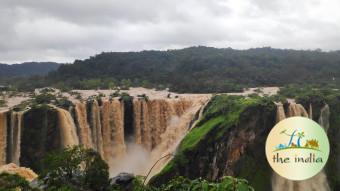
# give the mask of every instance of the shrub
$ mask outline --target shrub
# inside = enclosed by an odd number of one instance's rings
[[[62,188],[65,190],[105,190],[109,185],[109,179],[108,166],[101,158],[99,154],[91,149],[86,149],[80,146],[76,146],[74,147],[65,149],[61,151],[50,154],[43,160],[44,167],[44,171],[38,178],[48,187],[53,190],[54,188],[59,190]]]
[[[56,96],[53,95],[49,93],[45,93],[47,94],[41,94],[34,96],[34,102],[37,104],[47,104],[51,103],[51,102],[56,100]]]
[[[5,107],[7,103],[5,100],[0,99],[0,107]]]
[[[0,190],[3,191],[11,191],[22,190],[29,191],[33,190],[29,185],[29,183],[23,178],[15,174],[1,173],[0,176]]]

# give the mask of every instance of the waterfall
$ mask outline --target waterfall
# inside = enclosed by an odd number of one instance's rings
[[[147,100],[138,98],[132,99],[132,126],[134,139],[126,142],[124,124],[126,119],[124,118],[125,110],[125,103],[117,99],[107,100],[102,100],[100,106],[97,100],[92,100],[85,103],[76,103],[74,108],[69,109],[71,112],[63,109],[57,108],[59,120],[59,127],[61,132],[62,146],[65,147],[71,145],[81,144],[88,148],[92,148],[98,152],[109,165],[112,174],[125,170],[133,173],[144,174],[157,159],[166,154],[174,152],[181,139],[184,137],[198,112],[210,97],[200,97],[193,99],[186,99],[182,98],[174,99],[161,99]],[[158,172],[169,160],[164,160],[156,167],[154,172]],[[138,165],[138,167],[134,167],[132,160],[138,160],[143,163]],[[72,111],[74,111],[74,120],[71,115]]]
[[[124,171],[132,172],[136,174],[145,175],[154,163],[163,156],[174,153],[179,143],[189,130],[203,105],[208,101],[210,97],[208,97],[168,99],[159,99],[147,100],[139,98],[133,100],[133,124],[134,140],[126,142],[127,148],[125,156],[111,165],[111,174],[114,175],[119,172]],[[161,170],[172,157],[168,157],[168,158],[161,160],[153,169],[151,176]]]
[[[80,144],[87,148],[95,149],[108,164],[110,168],[111,175],[124,171],[142,175],[146,175],[151,166],[161,157],[170,153],[174,153],[179,143],[203,112],[203,108],[211,97],[209,96],[198,96],[184,96],[180,98],[146,99],[135,97],[129,103],[115,99],[90,100],[86,102],[76,102],[66,110],[52,105],[48,105],[49,109],[42,109],[38,108],[22,112],[9,111],[9,112],[0,113],[0,165],[10,162],[19,165],[20,154],[21,154],[25,162],[21,161],[24,165],[28,166],[36,161],[37,158],[41,158],[51,151],[58,149]],[[41,131],[42,141],[37,141],[30,145],[29,135],[23,136],[20,134],[27,132],[36,134],[36,131]],[[159,172],[167,163],[172,158],[170,157],[161,161],[154,169],[152,174]],[[27,161],[25,157],[31,153],[27,152],[27,148],[32,149],[37,149],[37,153]],[[28,147],[21,153],[21,141],[25,142],[22,148]],[[41,122],[37,128],[30,127]],[[40,170],[38,165],[34,168]],[[39,118],[43,115],[43,119]],[[126,138],[134,137],[130,139]]]
[[[63,148],[67,148],[69,146],[78,145],[79,143],[79,142],[74,121],[70,113],[66,110],[60,108],[56,108],[57,112],[58,112],[59,124],[60,133],[61,141],[61,145]]]
[[[115,100],[107,101],[103,102],[102,113],[102,125],[103,145],[104,159],[110,164],[112,164],[113,160],[118,159],[125,155],[125,150],[126,148],[124,138],[124,106],[121,101]]]
[[[284,108],[282,104],[283,103],[278,103],[277,106],[276,120],[276,124],[277,123],[286,118]]]
[[[143,145],[144,148],[150,151],[152,148],[152,141],[150,125],[149,110],[148,104],[146,100],[142,99],[140,100],[138,99],[133,101],[134,121],[135,138],[135,142],[138,144]]]
[[[90,126],[92,135],[93,145],[94,143],[94,148],[102,157],[104,156],[103,149],[102,129],[101,124],[101,122],[100,109],[97,99],[93,100],[92,105],[90,105],[91,110],[90,113],[91,114],[90,119]]]
[[[309,117],[308,113],[307,112],[304,107],[300,104],[292,103],[290,103],[288,109],[288,117],[299,116],[305,117]]]
[[[21,140],[22,122],[22,118],[24,113],[23,111],[19,112],[16,112],[12,111],[10,115],[10,126],[8,140],[7,139],[8,143],[8,161],[17,165],[20,165],[19,158],[20,160],[20,148]]]
[[[135,142],[138,144],[143,145],[144,148],[148,150],[152,150],[162,142],[162,138],[161,136],[166,130],[169,124],[173,119],[175,117],[181,116],[187,108],[191,105],[190,101],[181,99],[177,100],[155,100],[147,101],[143,99],[139,99],[133,101],[134,116],[134,120]]]
[[[275,191],[329,191],[330,189],[328,184],[326,175],[323,170],[315,176],[309,179],[301,181],[294,181],[286,179],[273,172],[272,181],[272,190]],[[312,109],[311,105],[309,111],[310,111],[309,115],[301,104],[290,103],[288,110],[288,117],[297,116],[310,117],[312,114]],[[329,118],[329,114],[330,114],[328,105],[325,105],[321,112],[319,122],[321,126],[327,125]],[[285,118],[285,113],[281,103],[277,104],[277,120],[276,118],[277,123]]]
[[[6,164],[6,159],[7,139],[7,112],[0,112],[0,166]]]
[[[171,117],[171,115],[166,115],[169,114],[168,108],[164,108],[167,106],[164,100],[152,100],[148,102],[148,104],[149,114],[148,112],[150,122],[149,126],[151,133],[151,149],[155,147],[161,140],[160,135],[165,131],[166,127],[166,122],[167,118],[165,117]]]
[[[146,149],[150,151],[155,149],[157,147],[162,143],[164,143],[164,136],[171,135],[169,133],[169,129],[174,129],[178,130],[181,127],[172,127],[176,124],[178,125],[184,121],[185,123],[190,122],[189,118],[192,119],[193,117],[192,115],[198,110],[197,105],[202,106],[202,103],[200,102],[194,106],[191,100],[182,99],[174,100],[155,100],[147,101],[143,99],[138,99],[133,101],[134,117],[134,121],[135,143],[142,145]],[[187,114],[190,113],[188,119],[184,119]],[[189,108],[195,111],[189,111],[188,108]],[[183,125],[187,127],[189,125]],[[185,132],[184,130],[179,132]]]
[[[87,115],[86,106],[84,103],[76,103],[75,108],[75,121],[77,125],[77,130],[79,137],[79,142],[86,148],[94,148],[94,147],[92,139],[92,135],[91,130],[88,123],[87,119]]]
[[[326,134],[328,130],[330,125],[329,119],[330,117],[330,109],[328,104],[325,104],[323,108],[322,108],[320,112],[320,116],[318,122],[324,129],[326,132]]]
[[[312,105],[310,102],[309,107],[309,118],[313,120],[313,114]]]
[[[162,156],[169,154],[174,154],[174,153],[180,142],[195,123],[200,118],[203,113],[204,106],[205,106],[208,100],[197,100],[193,102],[189,100],[180,100],[182,101],[172,103],[172,106],[176,107],[175,111],[176,115],[172,117],[170,121],[168,122],[167,127],[165,131],[161,136],[161,142],[152,150],[151,155],[151,161],[156,161]],[[149,177],[150,178],[157,173],[161,171],[166,164],[172,159],[172,155],[171,157],[166,158],[158,163],[154,168]]]

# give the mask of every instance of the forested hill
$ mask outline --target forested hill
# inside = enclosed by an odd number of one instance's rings
[[[57,69],[57,68],[61,65],[53,62],[25,62],[27,63],[9,65],[7,64],[0,64],[0,78],[15,77],[25,77],[35,75],[45,75],[49,72]]]
[[[177,50],[159,51],[125,52],[124,53],[114,52],[102,53],[82,61],[76,60],[73,65],[61,65],[56,72],[52,72],[47,78],[48,82],[64,86],[75,88],[105,88],[116,85],[125,86],[152,86],[169,87],[172,91],[187,92],[225,92],[239,89],[245,86],[273,86],[289,84],[331,84],[336,86],[340,86],[340,51],[329,52],[288,50],[267,48],[260,48],[244,50],[237,50],[229,48],[221,49],[200,46]]]

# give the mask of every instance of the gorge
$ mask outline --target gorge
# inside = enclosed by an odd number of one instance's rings
[[[253,97],[249,95],[238,95],[180,94],[170,96],[166,93],[161,95],[148,94],[143,96],[133,93],[129,96],[115,97],[106,96],[98,97],[91,97],[86,92],[82,92],[87,99],[80,101],[70,99],[73,103],[68,106],[55,104],[39,104],[33,107],[15,108],[0,113],[0,164],[14,163],[21,166],[28,167],[39,173],[44,168],[39,161],[49,152],[70,146],[80,144],[85,147],[94,149],[110,166],[110,176],[114,176],[121,172],[131,172],[137,175],[145,175],[156,161],[162,157],[167,156],[156,164],[148,178],[150,185],[159,185],[168,181],[177,176],[183,176],[193,179],[201,177],[208,180],[217,181],[225,176],[232,176],[246,179],[255,190],[289,191],[314,190],[320,191],[335,190],[339,187],[337,176],[337,152],[332,152],[325,169],[315,177],[304,181],[290,181],[279,176],[272,171],[265,158],[264,149],[266,137],[273,126],[278,122],[288,117],[297,116],[308,117],[318,122],[328,134],[330,142],[334,149],[338,148],[337,140],[340,136],[338,125],[339,119],[337,115],[340,105],[339,97],[332,97],[328,99],[318,99],[312,96],[302,99],[277,101],[270,97]]]

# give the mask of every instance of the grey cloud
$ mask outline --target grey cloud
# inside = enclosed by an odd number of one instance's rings
[[[243,49],[254,47],[269,46],[280,48],[312,49],[321,48],[326,50],[339,49],[339,44],[340,14],[337,9],[340,5],[338,0],[289,0],[285,1],[277,0],[142,0],[71,0],[2,0],[0,4],[0,62],[45,61],[71,62],[75,59],[83,59],[103,51],[128,51],[132,50],[180,48],[188,46],[203,45],[222,47],[231,47]]]

